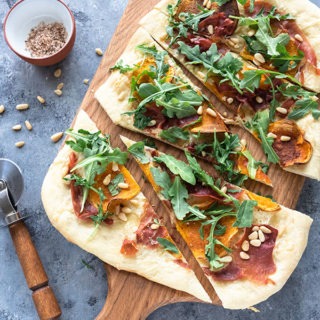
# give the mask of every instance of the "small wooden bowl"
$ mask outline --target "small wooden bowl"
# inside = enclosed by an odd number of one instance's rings
[[[63,1],[59,0],[20,0],[13,6],[6,16],[3,24],[4,36],[7,43],[11,50],[24,60],[32,64],[40,66],[48,66],[53,65],[61,61],[69,54],[73,47],[75,41],[76,33],[75,19],[71,11]],[[51,56],[39,57],[32,57],[30,52],[26,50],[26,45],[25,43],[32,28],[38,25],[41,22],[49,23],[56,22],[61,22],[65,27],[68,35],[65,46]]]

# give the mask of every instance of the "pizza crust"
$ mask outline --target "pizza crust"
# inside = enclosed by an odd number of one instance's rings
[[[313,154],[309,162],[305,164],[296,165],[282,169],[314,179],[320,180],[320,120],[316,120],[310,115],[309,115],[297,121],[298,126],[305,132],[305,139],[312,144]],[[201,66],[191,65],[192,64],[186,65],[184,56],[179,53],[177,49],[168,48],[168,46],[165,40],[167,36],[165,29],[167,22],[167,16],[158,10],[153,10],[142,19],[141,18],[140,24],[145,30],[151,34],[162,47],[169,51],[171,55],[177,59],[180,63],[184,64],[184,67],[197,77],[205,85],[206,72],[205,68]],[[158,21],[157,27],[152,21]],[[318,77],[317,81],[320,86],[320,80]],[[209,77],[208,82],[212,81]],[[320,51],[320,44],[319,49]]]
[[[208,278],[222,302],[224,307],[230,309],[244,309],[259,303],[265,300],[280,290],[284,285],[296,267],[307,245],[309,230],[313,220],[307,216],[297,211],[281,206],[280,210],[273,212],[268,212],[256,209],[254,211],[254,217],[253,224],[266,224],[278,229],[278,235],[273,253],[273,257],[276,268],[276,272],[269,277],[275,284],[261,285],[249,280],[239,280],[222,282],[213,280],[209,275]],[[128,148],[136,142],[125,137],[121,136],[122,140]],[[202,258],[199,264],[203,267],[209,267]],[[164,197],[158,192],[159,199],[164,200]],[[151,162],[153,157],[147,152],[147,154]]]
[[[138,228],[146,199],[142,193],[137,194],[136,198],[139,202],[139,207],[134,206],[128,202],[128,206],[132,208],[133,212],[127,216],[128,220],[126,223],[115,217],[113,225],[101,225],[93,238],[91,237],[95,228],[93,223],[84,222],[77,218],[73,210],[71,195],[68,185],[64,182],[63,177],[68,173],[69,155],[71,150],[66,144],[58,154],[56,158],[50,167],[43,183],[41,196],[44,207],[49,219],[55,228],[69,241],[76,244],[83,249],[95,255],[103,261],[117,268],[118,269],[136,273],[148,279],[172,288],[186,292],[206,302],[211,302],[211,300],[203,288],[192,270],[183,267],[174,262],[174,257],[169,253],[159,248],[155,249],[145,249],[141,247],[134,258],[128,257],[120,253],[121,246],[125,238],[131,239],[135,239],[135,232]],[[80,111],[74,126],[75,130],[82,128],[91,131],[97,131],[96,126],[84,111]]]

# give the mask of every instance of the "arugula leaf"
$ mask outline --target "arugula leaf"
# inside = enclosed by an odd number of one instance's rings
[[[299,64],[304,57],[304,53],[303,52],[299,50],[297,55],[290,55],[284,45],[278,44],[277,49],[279,55],[271,57],[271,61],[272,63],[280,72],[285,73],[298,67]]]
[[[192,185],[196,185],[196,180],[192,170],[184,161],[177,160],[176,158],[170,155],[162,154],[160,156],[156,157],[154,157],[154,160],[159,163],[164,163],[171,172],[176,175],[179,175],[183,180]]]
[[[218,6],[221,6],[225,4],[231,0],[208,0],[210,1],[218,4]]]
[[[202,210],[201,211],[198,207],[190,206],[190,205],[188,206],[189,212],[193,215],[192,217],[187,219],[187,220],[191,220],[193,221],[198,220],[202,220],[207,218],[207,217]]]
[[[176,254],[179,254],[179,251],[177,247],[170,241],[164,238],[162,238],[158,237],[157,240],[158,243],[163,247],[165,251],[169,251]]]
[[[124,74],[133,70],[134,68],[129,66],[129,65],[123,63],[123,60],[120,59],[114,66],[110,68],[110,72],[111,71],[119,70],[121,74]]]
[[[167,172],[155,167],[151,167],[150,171],[151,171],[152,176],[156,184],[162,188],[161,193],[165,198],[169,200],[170,198],[168,192],[172,185],[172,183],[170,177]]]
[[[143,108],[134,114],[134,121],[133,125],[137,128],[141,130],[145,129],[149,124],[152,119],[152,118],[145,115],[144,113],[146,110],[147,109]]]
[[[166,130],[162,130],[159,136],[163,139],[164,139],[170,142],[171,143],[176,143],[179,139],[181,140],[185,140],[185,141],[189,140],[189,136],[190,136],[189,132],[179,127],[172,127]]]
[[[108,186],[108,189],[111,195],[114,196],[120,193],[120,187],[119,189],[118,184],[124,182],[124,177],[122,173],[116,175],[111,181]]]
[[[295,106],[288,116],[288,119],[296,120],[300,119],[304,117],[311,112],[314,118],[317,119],[319,118],[318,111],[319,113],[318,106],[319,108],[318,102],[315,101],[311,99],[305,98],[300,100],[296,101]]]
[[[172,185],[168,191],[168,195],[170,196],[173,209],[178,220],[183,220],[188,212],[189,212],[189,206],[187,202],[186,203],[186,199],[188,199],[188,192],[186,188],[181,181],[180,177],[176,176],[174,181]]]
[[[282,85],[278,87],[278,90],[283,96],[292,98],[295,100],[297,100],[301,98],[311,98],[316,96],[316,93],[305,89],[298,85],[294,85],[287,83],[283,83]]]
[[[247,227],[251,227],[253,219],[253,211],[254,207],[258,205],[257,201],[251,200],[244,200],[241,204],[237,212],[237,219],[233,225],[234,227],[243,228]]]
[[[149,163],[150,161],[148,157],[145,152],[144,148],[145,146],[144,142],[140,141],[141,142],[137,142],[129,147],[128,150],[135,158],[137,158],[140,163],[145,164]]]
[[[248,163],[247,167],[249,176],[251,179],[255,179],[257,171],[257,170],[260,166],[263,172],[264,170],[264,172],[268,170],[268,165],[265,164],[259,161],[256,161],[248,150],[245,150],[240,153],[248,159]]]

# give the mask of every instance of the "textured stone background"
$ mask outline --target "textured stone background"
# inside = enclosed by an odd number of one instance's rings
[[[40,198],[40,188],[46,171],[60,145],[51,143],[50,137],[53,133],[67,129],[87,89],[81,81],[85,78],[92,78],[101,59],[93,51],[97,47],[106,48],[126,5],[126,0],[78,0],[67,1],[75,15],[77,26],[77,38],[74,50],[67,59],[59,65],[63,71],[62,77],[59,81],[52,76],[54,68],[38,68],[21,61],[7,47],[1,35],[0,40],[0,104],[6,105],[6,112],[0,116],[0,157],[10,158],[18,163],[24,172],[26,188],[19,207],[23,214],[32,215],[26,222],[39,252],[52,285],[63,311],[63,319],[75,319],[79,320],[92,319],[98,314],[104,303],[107,293],[106,276],[102,264],[99,260],[66,241],[50,224],[43,210]],[[275,295],[266,302],[258,306],[262,313],[256,314],[246,311],[227,311],[219,307],[202,305],[195,303],[183,303],[163,307],[149,316],[148,320],[163,320],[168,319],[187,320],[280,319],[304,319],[315,320],[320,319],[320,273],[319,268],[320,208],[319,182],[307,180],[299,202],[298,209],[310,215],[314,220],[308,247],[298,267],[281,292]],[[0,320],[37,319],[30,293],[24,279],[7,230],[0,228]],[[24,128],[21,132],[14,132],[10,129],[14,124],[23,123],[28,118],[35,127],[31,133]],[[13,4],[13,0],[0,0],[0,18],[3,22],[4,15]],[[60,99],[52,92],[60,80],[65,83],[64,94]],[[29,103],[31,107],[27,112],[17,112],[14,106],[19,103]],[[19,151],[13,144],[19,140],[24,140],[27,144]],[[48,101],[45,107],[36,100],[36,95],[42,95]],[[86,268],[82,261],[86,261],[93,266],[93,270]]]

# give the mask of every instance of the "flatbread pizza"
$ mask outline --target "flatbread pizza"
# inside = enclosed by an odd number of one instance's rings
[[[138,163],[161,200],[168,209],[177,229],[184,239],[205,273],[222,302],[224,308],[237,309],[247,308],[263,301],[282,288],[297,265],[307,244],[309,229],[313,219],[303,214],[280,205],[267,198],[262,197],[243,189],[213,178],[199,166],[195,158],[186,152],[187,163],[149,147],[140,148],[138,154],[135,145],[144,143],[121,138]]]
[[[201,92],[199,88],[195,87],[163,49],[157,45],[151,37],[143,30],[139,29],[134,35],[118,62],[112,69],[112,73],[105,83],[99,88],[95,95],[101,105],[108,114],[114,123],[131,130],[137,131],[170,144],[184,150],[189,150],[194,154],[212,163],[217,171],[226,179],[234,184],[241,185],[248,177],[268,185],[273,185],[266,173],[268,166],[254,158],[238,135],[230,132],[227,120],[223,118],[210,102]]]
[[[186,292],[205,302],[211,302],[211,300],[171,238],[161,220],[140,190],[139,186],[125,167],[127,154],[111,147],[108,136],[101,135],[96,126],[82,109],[78,115],[73,129],[68,131],[70,137],[65,144],[50,167],[42,186],[42,199],[45,210],[52,224],[66,239],[118,269],[136,273],[146,278],[177,290]]]
[[[140,25],[148,31],[157,42],[167,50],[202,82],[227,107],[236,114],[238,122],[259,140],[270,162],[279,164],[285,170],[319,180],[320,176],[319,116],[318,89],[313,86],[314,91],[305,88],[320,84],[315,54],[309,55],[307,50],[318,53],[316,35],[310,36],[310,30],[301,17],[301,10],[293,10],[294,6],[298,6],[298,1],[286,1],[294,12],[281,11],[287,9],[285,4],[271,9],[267,2],[255,2],[260,11],[254,10],[249,16],[247,7],[240,9],[241,16],[228,15],[217,24],[208,24],[220,11],[194,6],[196,1],[179,1],[174,4],[167,2],[169,9],[165,12],[165,2],[157,9],[153,10],[141,20]],[[293,36],[283,31],[284,24],[298,32]],[[289,52],[292,46],[304,58],[300,60]],[[315,6],[307,1],[305,1],[308,12]],[[234,30],[227,28],[229,21],[235,24]],[[262,33],[265,37],[266,47],[262,46]],[[220,30],[221,26],[229,32],[224,33]],[[290,16],[297,14],[296,21]],[[152,21],[158,21],[157,27]],[[212,34],[210,25],[214,29]],[[319,13],[318,7],[315,12]],[[274,51],[271,56],[272,47]]]

